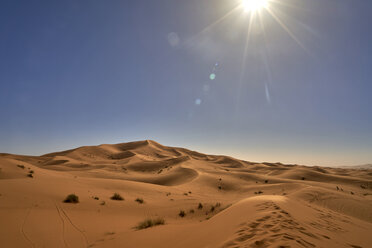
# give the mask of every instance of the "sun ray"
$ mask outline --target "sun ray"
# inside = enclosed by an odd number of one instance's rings
[[[255,13],[251,13],[248,26],[246,38],[245,47],[244,47],[242,63],[240,76],[239,80],[237,96],[236,105],[236,114],[237,114],[239,109],[240,95],[242,83],[245,75],[245,69],[247,56],[249,44],[250,36],[253,23],[254,19]]]
[[[267,76],[267,82],[265,82],[265,93],[266,99],[269,105],[271,104],[271,99],[269,86],[272,84],[272,80],[271,71],[268,61],[268,56],[267,41],[266,32],[262,18],[261,14],[260,12],[258,17],[262,33],[263,33],[264,45],[263,58],[266,76]]]
[[[301,42],[292,32],[284,23],[284,22],[280,20],[280,18],[276,15],[272,9],[268,8],[267,9],[268,12],[278,23],[288,34],[306,53],[311,56],[311,53],[309,51]]]
[[[220,23],[224,20],[230,16],[235,12],[239,10],[240,6],[241,5],[237,5],[227,13],[212,23],[208,25],[185,42],[186,44],[190,42],[191,42],[196,39],[201,35],[210,30],[215,26]]]
[[[303,11],[309,11],[309,10],[298,5],[292,4],[289,3],[284,1],[278,0],[270,0],[270,3],[274,5],[276,4],[295,9]]]
[[[207,26],[198,33],[197,35],[201,34],[207,31],[213,27],[214,26],[218,24],[234,13],[235,11],[239,10],[239,5],[236,6],[231,10],[223,16],[218,19],[212,23]]]

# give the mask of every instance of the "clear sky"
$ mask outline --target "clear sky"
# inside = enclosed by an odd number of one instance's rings
[[[213,154],[225,154],[252,161],[264,161],[320,165],[352,165],[372,162],[372,0],[272,0],[267,8],[255,13],[244,11],[239,0],[85,0],[43,0],[3,0],[0,4],[0,152],[38,155],[85,145],[126,142],[135,140],[152,139],[165,145],[178,146]]]

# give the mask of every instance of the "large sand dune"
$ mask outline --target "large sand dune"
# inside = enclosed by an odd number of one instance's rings
[[[239,160],[226,156],[207,155],[181,148],[167,147],[150,140],[111,145],[90,146],[38,156],[27,156],[7,154],[0,154],[0,247],[173,247],[311,247],[372,247],[372,169],[332,168],[310,167],[277,163],[257,163]],[[165,224],[139,230],[135,227],[142,221],[148,219],[163,218]],[[79,197],[79,204],[64,203],[65,196],[73,193]],[[109,199],[115,193],[119,193],[125,200],[119,201]],[[182,209],[185,214],[182,218],[179,214]]]

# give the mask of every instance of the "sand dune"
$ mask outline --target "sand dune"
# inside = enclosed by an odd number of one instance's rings
[[[0,245],[4,247],[214,247],[372,247],[372,169],[333,168],[311,167],[278,163],[258,163],[239,160],[228,156],[207,155],[182,148],[168,147],[151,140],[109,145],[89,146],[38,156],[25,156],[0,153]],[[165,224],[139,230],[135,228],[143,220],[162,218]],[[80,198],[77,204],[62,202],[68,194],[75,194]],[[109,199],[115,193],[120,194],[125,200],[119,201]],[[182,210],[185,216],[179,216]]]

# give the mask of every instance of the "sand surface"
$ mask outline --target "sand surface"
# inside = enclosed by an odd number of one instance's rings
[[[0,154],[0,247],[152,247],[193,248],[206,247],[372,247],[372,169],[345,169],[301,166],[276,163],[257,163],[244,161],[225,156],[207,155],[181,148],[167,147],[150,140],[129,143],[85,147],[39,156],[27,156],[7,154]],[[166,224],[137,230],[138,223],[149,218],[162,218]],[[79,196],[79,203],[63,203],[69,193]],[[110,199],[115,192],[125,199],[120,201]],[[185,214],[184,218],[179,215],[181,209]]]

